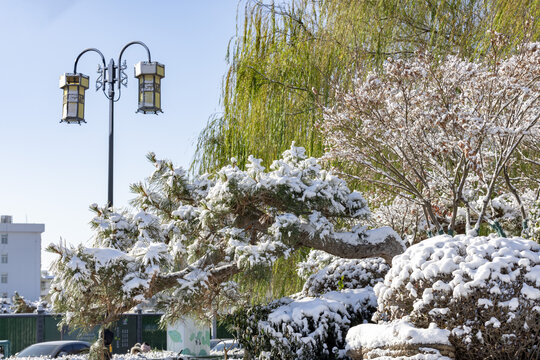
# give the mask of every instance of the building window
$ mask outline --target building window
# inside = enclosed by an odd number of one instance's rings
[[[8,274],[6,273],[2,274],[0,276],[0,283],[8,283]]]
[[[6,234],[2,234],[1,237],[1,244],[7,244],[8,242],[8,235]]]
[[[7,298],[8,297],[8,293],[7,292],[3,292],[2,295],[3,298]]]
[[[0,262],[3,264],[7,264],[8,262],[8,254],[2,254],[0,258]]]

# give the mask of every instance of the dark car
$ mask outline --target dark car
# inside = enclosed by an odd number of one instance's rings
[[[30,346],[17,353],[15,357],[39,357],[41,356],[53,358],[69,355],[74,355],[88,353],[90,346],[89,342],[69,340],[64,341],[54,341],[37,343]]]

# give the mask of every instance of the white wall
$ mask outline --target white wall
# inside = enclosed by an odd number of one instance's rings
[[[209,354],[210,348],[210,326],[202,326],[192,319],[190,318],[184,318],[173,324],[167,324],[167,351],[179,352],[182,351],[182,355],[193,355],[204,356]]]
[[[8,244],[2,244],[0,239],[0,297],[6,292],[8,297],[12,297],[15,291],[29,300],[38,300],[40,295],[41,246],[41,233],[44,232],[44,224],[32,224],[0,223],[0,237],[3,233],[8,235]],[[1,254],[8,254],[8,263],[1,263]],[[7,283],[2,283],[1,278],[2,274],[8,274]]]

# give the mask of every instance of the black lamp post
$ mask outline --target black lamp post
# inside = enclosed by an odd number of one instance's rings
[[[63,91],[63,108],[61,121],[69,124],[86,122],[84,118],[85,92],[89,85],[89,77],[77,72],[77,64],[82,55],[88,52],[97,52],[101,57],[103,67],[99,66],[98,71],[99,76],[96,82],[96,92],[101,88],[105,96],[109,101],[109,146],[108,169],[108,206],[113,206],[113,155],[114,133],[114,103],[121,98],[121,85],[127,86],[127,76],[124,71],[127,67],[126,62],[122,63],[122,55],[129,46],[137,44],[143,46],[146,50],[149,61],[141,61],[135,65],[135,77],[139,79],[138,112],[158,114],[161,110],[161,80],[165,75],[165,66],[157,62],[152,62],[149,49],[143,42],[134,41],[125,45],[120,52],[117,65],[111,57],[107,67],[103,54],[97,48],[89,48],[82,51],[76,58],[73,73],[66,73],[60,77],[60,87]],[[118,81],[118,97],[115,93],[115,85]],[[106,85],[109,85],[106,93]]]

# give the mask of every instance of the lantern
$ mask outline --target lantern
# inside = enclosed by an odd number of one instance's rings
[[[143,61],[135,64],[135,76],[139,81],[139,93],[138,108],[137,112],[150,113],[158,114],[158,112],[163,112],[161,109],[161,80],[165,75],[165,66],[157,62],[149,62]]]
[[[84,114],[85,92],[89,87],[89,77],[79,73],[78,74],[66,73],[60,77],[60,88],[63,89],[63,109],[61,122],[76,123],[86,122],[84,119]]]

